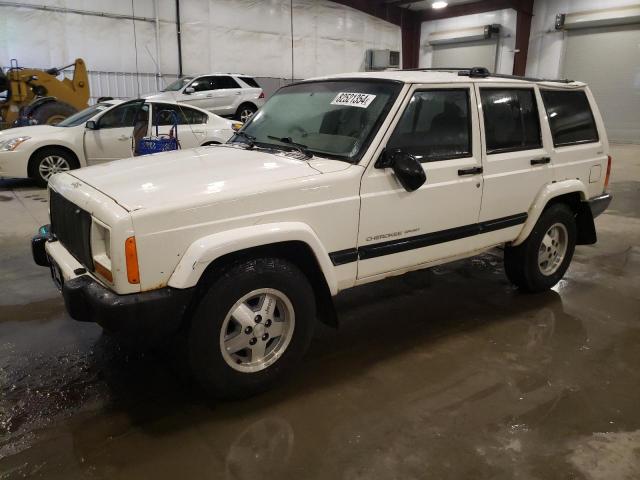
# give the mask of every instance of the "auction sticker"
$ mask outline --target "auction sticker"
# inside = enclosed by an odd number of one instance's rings
[[[338,105],[351,106],[363,108],[367,108],[373,101],[376,97],[376,95],[360,93],[340,92],[336,96],[331,103],[331,105]]]

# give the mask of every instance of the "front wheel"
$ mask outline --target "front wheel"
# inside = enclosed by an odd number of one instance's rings
[[[49,180],[52,175],[74,169],[79,167],[76,159],[66,150],[60,148],[50,147],[37,152],[31,157],[29,167],[30,177],[34,179],[37,185],[43,188],[46,188]]]
[[[505,271],[510,281],[526,292],[538,292],[547,290],[559,282],[568,268],[574,252],[576,243],[576,230],[575,215],[568,205],[559,203],[551,206],[543,212],[526,241],[515,247],[506,246],[504,255]]]
[[[227,269],[223,275],[211,285],[197,308],[190,328],[188,342],[190,366],[195,377],[208,393],[215,397],[235,398],[248,396],[267,389],[284,377],[299,361],[308,347],[315,325],[315,301],[312,288],[304,274],[294,265],[286,260],[274,258],[260,258],[241,262]]]

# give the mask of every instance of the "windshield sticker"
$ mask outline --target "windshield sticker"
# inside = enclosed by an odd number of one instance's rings
[[[373,101],[376,97],[376,95],[360,93],[340,92],[336,96],[331,103],[331,105],[335,105],[352,106],[362,108],[367,108]]]

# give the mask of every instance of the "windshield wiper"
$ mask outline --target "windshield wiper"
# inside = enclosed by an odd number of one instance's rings
[[[270,135],[267,135],[268,138],[278,141],[285,144],[289,145],[297,150],[308,158],[314,157],[313,155],[309,150],[307,145],[302,144],[294,142],[291,137],[278,137]]]
[[[235,135],[246,139],[247,141],[248,149],[253,149],[255,146],[255,142],[256,138],[254,136],[250,135],[245,132],[243,130],[235,132]]]

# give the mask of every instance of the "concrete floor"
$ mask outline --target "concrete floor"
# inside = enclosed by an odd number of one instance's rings
[[[278,389],[248,401],[214,404],[205,402],[169,354],[131,352],[103,334],[97,326],[70,321],[46,270],[32,264],[28,242],[36,227],[46,222],[46,194],[25,181],[0,181],[0,479],[31,477],[53,479],[93,478],[126,479],[249,479],[272,478],[318,479],[457,478],[492,479],[640,479],[640,213],[640,147],[614,147],[613,205],[597,222],[599,243],[579,248],[567,276],[553,291],[533,296],[520,294],[504,279],[499,252],[356,289],[337,298],[342,325],[338,331],[321,326],[300,371]]]

